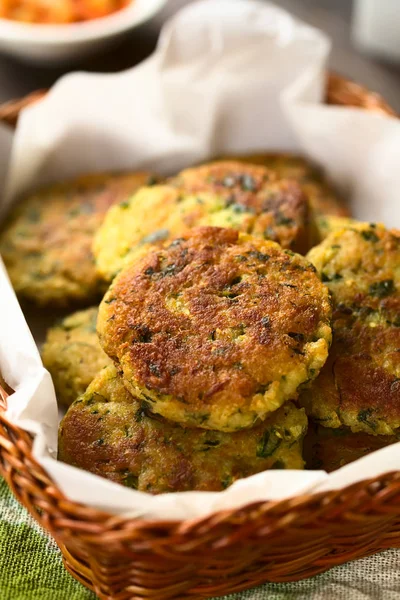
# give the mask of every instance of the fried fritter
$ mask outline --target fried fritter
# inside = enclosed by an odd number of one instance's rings
[[[191,193],[209,192],[222,196],[230,207],[235,211],[240,212],[242,207],[246,207],[258,217],[252,226],[240,230],[244,232],[277,242],[283,247],[303,254],[310,248],[311,236],[309,229],[309,220],[307,199],[296,182],[278,176],[271,170],[259,165],[248,164],[236,161],[218,161],[184,170],[171,180],[171,184]],[[224,222],[204,223],[204,225],[226,226]]]
[[[331,428],[349,426],[354,432],[361,431],[376,435],[394,435],[400,426],[400,234],[377,225],[361,223],[344,230],[333,233],[309,253],[308,257],[315,266],[332,294],[334,303],[333,324],[333,342],[327,363],[312,386],[301,395],[301,402],[310,416],[322,425]]]
[[[156,493],[193,490],[218,491],[225,489],[236,480],[270,469],[302,469],[304,465],[302,457],[302,441],[307,428],[307,419],[303,410],[297,408],[290,402],[270,416],[268,420],[253,429],[229,434],[196,429],[186,429],[177,424],[147,415],[140,401],[131,396],[124,386],[114,367],[111,366],[101,371],[85,393],[69,409],[60,426],[59,435],[59,459],[63,461],[114,481],[145,492]]]
[[[188,236],[179,238],[128,266],[117,276],[102,302],[99,313],[98,330],[102,347],[122,371],[125,383],[130,392],[146,403],[151,411],[171,420],[190,426],[223,431],[233,431],[252,426],[282,405],[286,400],[296,398],[299,386],[315,378],[326,360],[331,339],[330,317],[331,309],[328,290],[320,281],[311,264],[301,257],[273,242],[259,239],[233,230],[208,227],[192,230]]]
[[[115,175],[93,175],[81,177],[70,182],[54,185],[30,195],[13,210],[4,227],[0,237],[0,250],[15,290],[20,296],[41,305],[67,306],[74,303],[89,303],[100,297],[105,290],[104,284],[96,271],[91,248],[94,234],[100,225],[108,208],[114,203],[126,200],[140,187],[148,184],[150,175],[146,173],[134,173]]]
[[[197,226],[214,226],[231,228],[263,238],[277,241],[285,248],[304,253],[312,246],[311,234],[308,222],[308,202],[299,185],[295,181],[278,180],[277,176],[263,167],[230,162],[213,164],[184,171],[167,185],[140,190],[130,201],[111,208],[95,239],[94,248],[98,270],[104,278],[111,280],[120,269],[151,243],[177,237]]]
[[[306,467],[312,469],[320,469],[330,472],[357,460],[375,451],[399,441],[396,436],[372,436],[363,432],[354,433],[348,428],[329,429],[318,425],[314,426],[310,425],[309,429],[304,441],[304,455],[306,462]]]
[[[42,349],[42,358],[44,365],[52,376],[58,400],[60,404],[68,406],[82,394],[100,370],[112,362],[101,348],[96,331],[98,308],[94,307],[89,309],[75,313],[65,318],[57,325],[48,330],[45,343]]]

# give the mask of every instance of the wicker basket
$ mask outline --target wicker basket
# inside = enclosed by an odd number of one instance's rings
[[[0,396],[0,470],[17,498],[43,527],[53,535],[61,549],[66,567],[73,576],[105,600],[208,598],[239,591],[267,582],[286,582],[306,578],[353,559],[364,557],[387,548],[400,547],[400,472],[391,473],[335,491],[313,495],[304,495],[278,502],[257,502],[239,509],[226,510],[198,520],[186,521],[145,521],[116,517],[69,501],[32,457],[32,441],[30,435],[8,422],[1,410],[7,403],[8,393],[3,389]],[[330,75],[327,82],[327,103],[358,106],[369,110],[395,115],[394,111],[377,95],[336,75]],[[26,99],[0,107],[0,119],[15,125],[20,109],[42,97],[43,91]]]

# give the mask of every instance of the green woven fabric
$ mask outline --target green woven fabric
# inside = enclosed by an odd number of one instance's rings
[[[4,481],[0,479],[0,600],[95,600],[95,595],[76,582],[63,568],[60,552],[54,542],[17,502],[9,491]],[[272,584],[227,597],[224,600],[400,600],[400,551],[391,550],[374,557],[337,568],[310,580],[291,584]]]
[[[16,501],[4,481],[0,479],[0,600],[95,600],[95,595],[87,590],[72,578],[63,567],[60,553],[55,543],[30,516],[26,510]]]

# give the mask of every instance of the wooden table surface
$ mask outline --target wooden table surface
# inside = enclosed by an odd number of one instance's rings
[[[389,65],[361,54],[352,45],[350,39],[351,0],[276,0],[276,3],[308,22],[326,31],[333,41],[333,50],[330,60],[330,66],[342,74],[354,79],[372,89],[381,93],[394,108],[400,112],[400,65]],[[166,19],[192,0],[169,0],[167,6],[150,22],[133,31],[123,43],[115,49],[84,63],[71,65],[63,68],[41,68],[17,62],[4,55],[0,55],[0,102],[19,97],[39,88],[49,87],[64,73],[71,70],[85,70],[101,72],[111,72],[127,68],[141,61],[154,49],[161,25]]]

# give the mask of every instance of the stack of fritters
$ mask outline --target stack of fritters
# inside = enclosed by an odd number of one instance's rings
[[[72,183],[74,207],[68,205],[68,194],[61,197],[64,213],[96,214],[78,221],[76,237],[53,221],[52,236],[87,249],[81,266],[82,252],[68,254],[47,241],[52,205],[61,202],[47,191],[37,231],[29,231],[30,247],[21,237],[34,197],[18,207],[0,241],[13,283],[20,295],[45,303],[70,305],[76,298],[89,304],[102,287],[110,286],[100,306],[96,332],[97,306],[69,316],[49,331],[42,358],[53,377],[59,402],[70,407],[60,426],[59,459],[122,484],[153,493],[189,490],[222,490],[239,478],[272,468],[300,468],[304,466],[302,443],[307,430],[307,414],[313,422],[304,451],[308,466],[330,470],[396,440],[400,351],[399,268],[399,236],[383,228],[354,222],[321,173],[301,157],[271,154],[227,159],[187,169],[163,184],[141,187],[148,175],[129,175],[131,194],[120,176],[108,198],[108,213],[91,187],[91,212],[84,208],[88,191]],[[32,284],[32,263],[37,271],[46,271],[39,288]],[[332,300],[334,341],[331,345]]]
[[[194,489],[220,490],[238,478],[270,468],[300,468],[303,464],[301,443],[307,427],[305,412],[287,401],[297,397],[299,386],[316,377],[326,359],[331,336],[330,321],[331,309],[327,290],[309,263],[299,255],[283,250],[278,244],[225,228],[199,228],[163,245],[125,267],[113,282],[100,307],[98,329],[101,345],[114,362],[115,368],[97,378],[84,396],[72,405],[62,423],[60,438],[60,457],[70,463],[129,482],[141,489],[154,492]],[[122,389],[126,390],[120,401],[110,401],[109,394]]]
[[[382,447],[396,441],[400,426],[400,232],[390,231],[379,225],[352,222],[348,228],[333,233],[309,252],[308,257],[316,267],[322,280],[331,291],[333,302],[333,342],[328,359],[317,380],[301,394],[300,402],[314,421],[327,428],[338,429],[351,450],[349,454],[353,460],[367,453],[369,448]],[[318,443],[332,449],[336,445],[328,440],[336,433],[323,432],[323,439]],[[327,460],[334,465],[338,463],[339,457],[334,458],[330,449],[325,454],[320,448],[316,451],[322,456],[332,456]],[[349,432],[363,432],[368,435],[357,435],[357,443]],[[370,440],[368,436],[376,436],[380,439]]]

